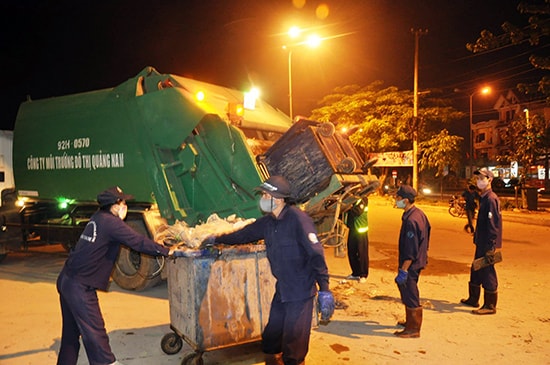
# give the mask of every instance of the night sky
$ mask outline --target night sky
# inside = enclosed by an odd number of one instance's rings
[[[528,63],[528,51],[509,48],[484,55],[474,55],[466,50],[465,44],[476,40],[483,28],[498,33],[505,19],[524,25],[527,19],[516,11],[516,0],[342,0],[306,1],[304,7],[294,6],[292,0],[59,0],[3,0],[0,5],[0,36],[2,79],[0,113],[1,129],[12,129],[19,104],[29,97],[36,99],[113,87],[134,76],[146,66],[152,66],[162,73],[170,73],[243,90],[253,85],[261,89],[263,98],[279,109],[288,112],[288,55],[281,47],[288,42],[286,32],[292,24],[311,29],[321,36],[329,38],[317,49],[297,48],[292,52],[294,114],[307,115],[320,99],[335,87],[350,84],[366,85],[377,80],[406,89],[413,89],[414,39],[410,29],[428,29],[428,34],[420,38],[419,88],[441,88],[467,107],[468,94],[482,83],[491,83],[496,90],[512,87],[519,81],[534,81],[538,75]],[[464,90],[463,94],[452,93],[455,88]]]

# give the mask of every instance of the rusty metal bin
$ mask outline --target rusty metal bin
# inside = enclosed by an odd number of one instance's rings
[[[275,280],[271,273],[270,266],[266,256],[265,245],[247,244],[248,245],[224,246],[223,250],[189,250],[189,257],[181,257],[167,261],[168,285],[168,295],[170,311],[170,327],[173,332],[165,335],[161,342],[161,349],[168,354],[175,354],[181,350],[184,341],[192,347],[194,351],[183,358],[182,364],[202,364],[202,353],[209,351],[262,340],[261,335],[268,319],[271,301],[274,293]]]

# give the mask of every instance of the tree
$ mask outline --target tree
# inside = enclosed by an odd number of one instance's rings
[[[464,117],[464,113],[455,110],[451,105],[451,100],[439,98],[439,92],[435,90],[419,93],[419,99],[418,120],[413,124],[413,92],[406,90],[400,90],[395,86],[384,87],[383,81],[376,81],[366,86],[350,85],[337,88],[319,102],[320,107],[312,111],[311,119],[320,121],[333,122],[337,128],[347,128],[352,142],[364,156],[374,152],[383,152],[412,149],[412,128],[418,127],[418,134],[419,142],[429,141],[433,138],[439,138],[438,134],[442,129],[442,125]],[[457,150],[459,156],[459,145],[453,145]],[[383,175],[387,174],[386,170]]]
[[[450,135],[446,129],[442,129],[438,134],[432,136],[430,140],[420,143],[421,151],[421,157],[419,161],[420,166],[424,169],[432,168],[436,171],[434,176],[440,178],[440,184],[441,192],[443,189],[443,179],[445,175],[445,171],[452,170],[457,171],[459,167],[460,155],[460,150],[463,138],[458,136]]]
[[[518,118],[513,120],[503,134],[504,143],[508,148],[505,154],[498,156],[499,162],[508,164],[513,161],[517,161],[524,169],[536,164],[538,156],[545,154],[548,148],[549,137],[546,122],[542,116],[536,114],[527,120],[524,118]]]
[[[528,25],[521,27],[508,22],[503,23],[501,27],[503,32],[502,34],[496,35],[487,30],[483,30],[475,43],[469,43],[466,45],[467,49],[474,53],[478,53],[492,50],[511,45],[518,45],[527,43],[531,46],[539,46],[546,42],[550,33],[550,0],[545,0],[544,3],[537,1],[529,1],[521,2],[518,6],[518,11],[522,14],[529,15],[528,21]],[[543,75],[537,83],[531,84],[521,83],[517,85],[519,91],[525,94],[533,94],[540,93],[550,100],[550,79],[549,75]],[[529,62],[536,68],[542,70],[550,70],[550,57],[534,53],[529,56]]]

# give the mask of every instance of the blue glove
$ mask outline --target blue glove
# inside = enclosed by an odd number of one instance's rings
[[[330,291],[319,291],[318,296],[319,311],[321,314],[321,321],[325,322],[329,321],[333,314],[335,309],[335,301],[333,295]]]
[[[404,286],[406,283],[408,276],[408,272],[404,270],[400,269],[398,274],[395,278],[395,282],[396,282],[398,286]]]

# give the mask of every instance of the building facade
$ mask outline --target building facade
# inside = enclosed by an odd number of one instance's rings
[[[505,137],[506,130],[511,122],[515,120],[524,120],[527,124],[530,118],[536,115],[543,116],[546,121],[550,120],[550,108],[546,106],[545,101],[527,102],[521,100],[513,90],[510,90],[505,93],[500,95],[495,103],[493,108],[498,112],[498,119],[488,120],[472,124],[472,138],[473,144],[474,160],[480,164],[492,166],[497,174],[502,178],[507,179],[517,177],[517,164],[514,170],[514,163],[509,166],[501,166],[497,160],[497,156],[506,154],[511,147],[506,144]],[[535,178],[544,180],[548,180],[548,175],[545,168],[545,156],[540,156],[540,160],[537,166],[532,166],[527,169],[530,178]]]

